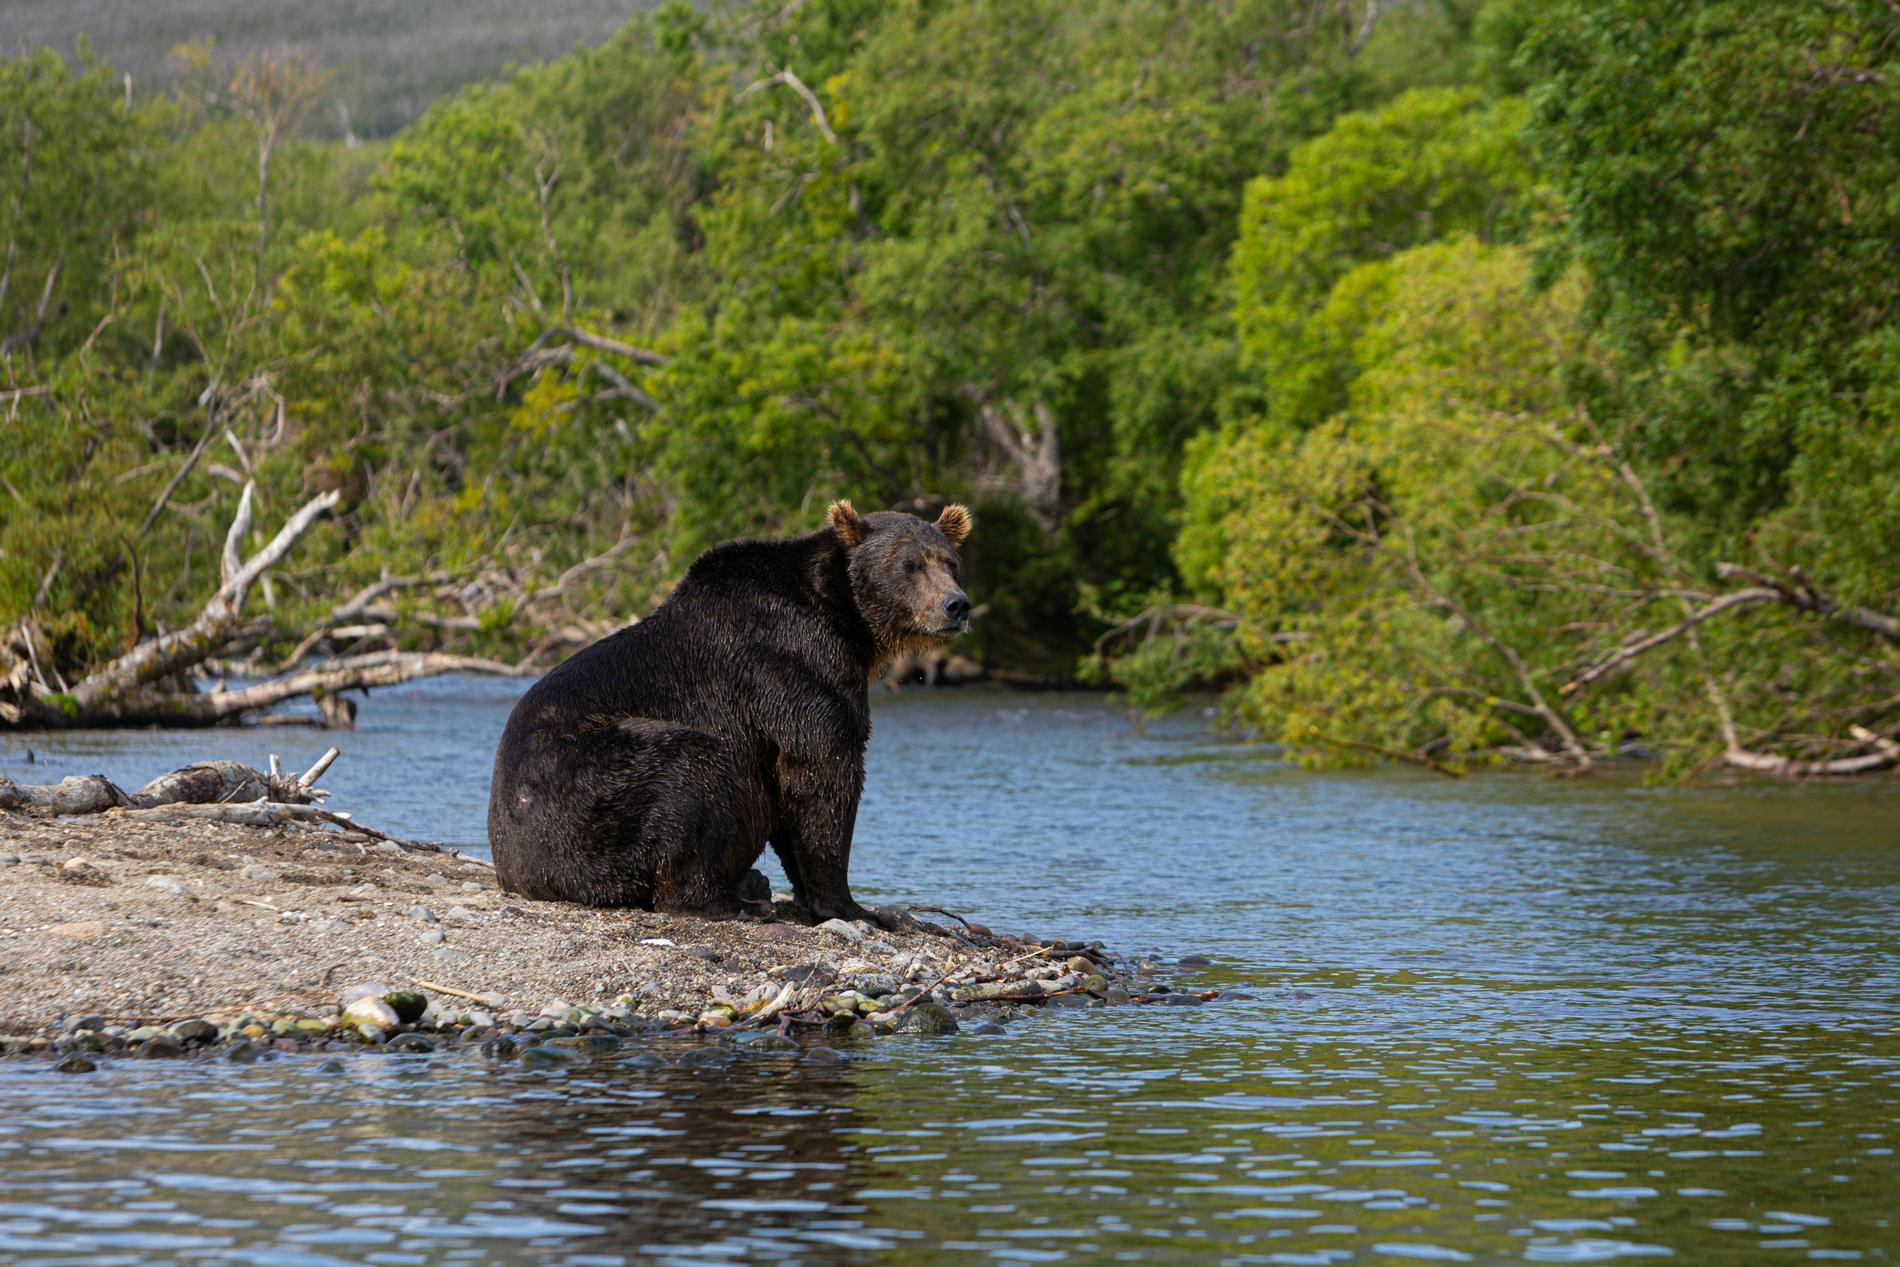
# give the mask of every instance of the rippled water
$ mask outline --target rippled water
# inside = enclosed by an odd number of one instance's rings
[[[1098,699],[969,692],[880,699],[853,875],[862,896],[939,904],[1014,931],[1101,937],[1120,948],[1210,955],[1214,965],[1177,978],[1251,995],[1197,1009],[1119,1008],[1032,1018],[999,1037],[884,1041],[841,1065],[766,1054],[711,1068],[673,1064],[663,1046],[569,1073],[501,1072],[467,1056],[355,1058],[329,1073],[311,1056],[246,1067],[118,1061],[85,1078],[18,1061],[0,1065],[0,1262],[1107,1262],[1579,1261],[1662,1254],[1693,1264],[1897,1256],[1900,1221],[1900,788],[1883,786],[1685,791],[1507,775],[1449,781],[1415,771],[1310,774],[1210,737],[1194,717],[1136,732]],[[441,681],[371,699],[329,784],[370,822],[415,835],[479,842],[488,757],[515,684]],[[17,744],[0,752],[0,770],[18,779],[100,769],[132,783],[195,755],[314,757],[326,736],[280,732],[48,736],[32,767]]]

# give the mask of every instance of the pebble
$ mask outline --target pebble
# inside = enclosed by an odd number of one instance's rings
[[[1207,956],[1196,954],[1190,954],[1182,957],[1178,960],[1178,965],[1184,968],[1203,967],[1210,966],[1212,962]]]
[[[83,1073],[96,1071],[98,1067],[96,1063],[85,1055],[75,1053],[67,1056],[56,1065],[57,1071],[64,1073]]]
[[[723,959],[723,955],[712,947],[704,945],[694,945],[681,948],[683,954],[717,964]]]
[[[929,999],[919,1001],[906,1010],[897,1021],[894,1032],[906,1034],[943,1035],[958,1033],[959,1024],[955,1016],[941,1004]]]
[[[864,946],[868,939],[865,933],[854,925],[838,918],[833,918],[823,922],[817,926],[818,931],[831,933],[856,946]]]
[[[388,1046],[391,1050],[409,1052],[434,1052],[437,1046],[432,1040],[418,1033],[402,1033],[389,1040]]]
[[[180,1055],[183,1049],[178,1039],[169,1032],[162,1031],[145,1041],[139,1049],[139,1055],[144,1058],[174,1058]]]
[[[341,1061],[332,1057],[325,1060],[317,1066],[317,1072],[324,1073],[339,1073],[344,1071],[345,1067]]]
[[[99,1031],[105,1028],[104,1016],[94,1015],[83,1015],[73,1018],[68,1027],[70,1031]]]
[[[174,1034],[182,1041],[187,1043],[208,1044],[216,1041],[219,1033],[217,1026],[204,1019],[189,1019],[177,1023],[171,1027]]]
[[[10,853],[0,854],[0,865],[7,865],[20,863],[21,859],[19,855]]]
[[[176,895],[183,895],[186,891],[184,884],[174,877],[163,875],[153,875],[148,877],[146,882],[147,886]]]
[[[564,1048],[541,1045],[527,1048],[520,1053],[521,1064],[526,1068],[541,1069],[556,1068],[572,1064],[579,1058],[575,1053]]]
[[[432,927],[424,931],[419,938],[423,945],[441,945],[445,940],[445,935],[441,929]]]
[[[464,906],[457,905],[450,908],[445,917],[453,921],[478,922],[481,918],[480,913]]]
[[[261,863],[254,862],[241,868],[240,874],[243,878],[264,883],[272,883],[278,881],[281,877],[279,872]]]
[[[439,922],[439,917],[425,905],[418,903],[409,908],[408,915],[424,922],[433,924]]]
[[[849,1059],[847,1054],[835,1048],[824,1046],[811,1048],[806,1054],[806,1060],[815,1063],[843,1063]]]
[[[259,1050],[249,1042],[235,1044],[229,1048],[225,1055],[226,1060],[233,1063],[250,1063],[256,1061],[260,1054]]]
[[[382,998],[375,995],[365,995],[346,1004],[342,1014],[343,1024],[356,1026],[360,1031],[366,1026],[386,1030],[398,1024],[400,1020],[397,1010]]]

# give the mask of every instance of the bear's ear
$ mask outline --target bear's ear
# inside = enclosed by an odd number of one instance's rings
[[[849,501],[841,499],[831,504],[828,511],[828,524],[832,532],[847,549],[854,548],[861,543],[868,531],[868,526]]]
[[[973,519],[967,508],[959,504],[950,504],[944,508],[936,522],[938,528],[954,547],[959,546],[967,537],[973,525]]]

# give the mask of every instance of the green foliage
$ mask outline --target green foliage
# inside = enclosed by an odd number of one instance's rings
[[[1641,740],[1681,771],[1737,745],[1825,755],[1900,729],[1895,651],[1850,612],[1900,608],[1900,74],[1898,22],[1883,0],[1745,6],[1737,0],[1428,0],[1377,8],[1293,0],[758,2],[723,10],[669,3],[597,45],[455,91],[387,142],[354,148],[311,138],[335,80],[287,59],[231,62],[200,45],[166,94],[131,97],[112,71],[38,51],[0,66],[0,205],[9,245],[0,299],[0,625],[30,620],[68,676],[193,616],[209,592],[237,488],[255,481],[260,535],[319,489],[342,494],[263,599],[272,647],[383,574],[456,580],[391,597],[405,641],[501,655],[545,651],[566,622],[614,620],[649,606],[698,550],[728,535],[809,530],[833,497],[930,512],[952,498],[977,508],[968,582],[984,611],[972,649],[995,665],[1115,683],[1143,710],[1219,685],[1238,724],[1314,760],[1486,761],[1502,747],[1573,760]],[[1745,575],[1727,563],[1771,575],[1784,591],[1668,632]]]

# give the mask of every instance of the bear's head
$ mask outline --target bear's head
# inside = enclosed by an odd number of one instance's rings
[[[827,526],[848,554],[851,586],[858,610],[872,629],[881,660],[923,649],[967,631],[972,607],[962,588],[962,566],[958,548],[971,531],[972,517],[962,505],[947,505],[934,523],[906,513],[886,511],[860,516],[846,500],[830,506]]]

